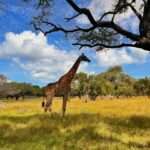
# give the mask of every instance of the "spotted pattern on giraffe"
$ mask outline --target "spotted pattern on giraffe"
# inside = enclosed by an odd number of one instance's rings
[[[65,75],[61,76],[59,80],[58,81],[53,83],[49,83],[44,89],[45,97],[46,95],[46,104],[44,108],[44,109],[46,112],[48,108],[49,109],[51,113],[52,111],[52,106],[51,108],[53,97],[57,95],[57,96],[61,96],[63,97],[62,112],[62,116],[64,116],[65,115],[66,105],[68,98],[69,95],[71,90],[71,84],[72,80],[74,77],[81,62],[81,61],[90,62],[90,61],[83,53],[76,61],[72,67]]]

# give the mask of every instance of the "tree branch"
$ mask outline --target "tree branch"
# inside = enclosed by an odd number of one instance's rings
[[[80,14],[85,14],[88,18],[89,20],[95,28],[102,27],[106,27],[114,29],[116,31],[124,36],[126,36],[126,37],[131,39],[132,40],[138,41],[140,40],[140,36],[136,34],[134,34],[124,29],[118,25],[114,23],[111,21],[112,22],[108,21],[95,21],[95,20],[91,13],[89,9],[84,8],[80,8],[71,0],[66,0],[72,7],[72,8]]]
[[[102,18],[108,14],[113,14],[113,12],[112,12],[108,12],[101,17],[100,21],[95,21],[95,20],[90,11],[91,10],[89,10],[85,8],[80,8],[72,1],[74,0],[66,0],[72,7],[72,8],[78,12],[78,14],[70,18],[67,19],[70,20],[82,14],[85,14],[88,18],[92,25],[92,27],[86,29],[78,27],[78,25],[76,28],[72,29],[65,29],[62,27],[58,25],[56,25],[48,21],[42,21],[43,24],[50,25],[52,27],[51,29],[47,31],[43,31],[42,29],[38,27],[34,24],[33,24],[36,30],[38,30],[44,33],[44,35],[47,35],[49,33],[60,31],[64,32],[65,34],[70,33],[81,31],[84,32],[88,32],[100,27],[105,28],[110,28],[114,30],[118,33],[134,41],[139,41],[141,39],[139,35],[137,34],[135,34],[124,29],[120,26],[116,24],[112,21],[101,21]],[[131,6],[130,2],[128,5],[131,7]],[[135,11],[133,7],[132,9]],[[114,12],[114,13],[118,13],[116,12]]]
[[[41,6],[42,2],[42,0],[39,0],[39,2],[36,9],[37,9]]]
[[[89,28],[84,29],[86,28],[81,28],[77,26],[75,27],[77,28],[73,29],[68,30],[70,29],[65,29],[62,27],[58,25],[58,26],[52,23],[47,21],[43,21],[42,23],[44,23],[44,24],[52,26],[52,29],[51,29],[47,31],[43,31],[41,28],[37,27],[35,23],[33,23],[33,25],[35,29],[41,31],[44,35],[48,35],[46,34],[58,31],[61,31],[65,33],[65,34],[70,33],[81,31],[84,32],[88,32],[95,29],[95,27],[93,26]]]
[[[130,44],[124,43],[117,45],[113,45],[115,46],[108,45],[97,43],[92,45],[90,44],[74,43],[73,45],[76,45],[81,47],[78,49],[82,49],[84,47],[90,47],[88,48],[98,47],[111,48],[116,48],[129,47],[137,47],[137,48],[139,47],[135,44]]]
[[[121,27],[113,22],[107,21],[101,21],[98,25],[98,27],[107,27],[113,29],[122,35],[127,37],[128,38],[129,38],[134,41],[139,41],[140,40],[140,36],[136,34],[134,34],[126,30],[125,30]]]
[[[40,31],[46,36],[45,32],[40,28],[35,25],[35,23],[32,23],[35,29],[35,30],[39,30]]]
[[[104,13],[99,20],[99,22],[103,20],[102,19],[106,16],[110,14],[115,14],[115,12],[110,11],[105,13]]]
[[[99,23],[98,24],[98,25],[90,27],[91,28],[81,28],[77,26],[76,27],[75,29],[64,29],[63,27],[59,26],[56,25],[50,22],[46,21],[42,21],[43,24],[44,22],[44,24],[52,26],[52,29],[49,30],[44,32],[41,28],[38,27],[34,24],[33,24],[35,29],[40,31],[44,33],[44,35],[48,35],[46,34],[58,31],[61,31],[65,33],[65,34],[70,33],[81,31],[84,32],[88,32],[93,30],[99,27],[107,27],[113,29],[117,32],[124,36],[127,36],[125,37],[129,38],[134,41],[138,41],[140,40],[140,36],[136,34],[134,34],[125,30],[118,25],[110,21],[102,21]]]
[[[67,21],[68,22],[73,19],[79,16],[81,14],[78,14],[74,16],[69,18],[65,18]]]
[[[134,6],[128,3],[128,5],[132,10],[139,19],[140,21],[142,17],[140,13],[138,13],[136,9],[135,10]]]
[[[71,0],[66,0],[72,7],[72,8],[78,12],[79,14],[83,14],[87,16],[92,25],[95,25],[93,26],[97,25],[97,23],[94,18],[92,14],[89,9],[85,8],[80,8]]]
[[[134,13],[139,19],[140,21],[142,17],[140,13],[137,12],[137,11],[131,3],[127,3],[127,4],[123,6],[117,11],[110,11],[103,14],[99,20],[100,21],[106,16],[110,14],[113,14],[112,21],[114,20],[115,15],[125,7],[130,7],[131,9]]]
[[[143,0],[144,4],[146,4],[146,0]]]

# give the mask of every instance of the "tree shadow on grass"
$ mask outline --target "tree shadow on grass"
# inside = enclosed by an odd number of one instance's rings
[[[127,144],[131,147],[135,147],[141,149],[150,149],[150,143],[149,142],[145,145],[146,144],[142,144],[135,142],[130,142]]]
[[[58,115],[60,114],[54,114],[54,119],[51,118],[50,115],[40,115],[24,116],[20,117],[2,116],[0,119],[4,123],[0,123],[0,127],[1,131],[0,132],[1,140],[0,144],[2,145],[1,147],[5,146],[2,144],[15,144],[16,146],[21,143],[29,143],[27,142],[34,143],[40,143],[42,140],[47,149],[51,149],[55,147],[59,148],[60,144],[61,146],[60,150],[61,149],[82,149],[84,145],[80,145],[76,144],[77,142],[81,143],[86,141],[90,142],[90,143],[95,141],[96,142],[103,140],[104,141],[106,140],[97,133],[93,124],[94,123],[95,123],[95,118],[99,117],[96,115],[80,114],[83,116],[77,115],[67,115],[64,121],[62,118]],[[77,125],[82,124],[83,127],[79,128],[76,130],[72,130],[73,126],[79,124]],[[90,122],[93,122],[91,125]]]
[[[59,114],[55,113],[53,120],[49,114],[40,114],[28,116],[2,116],[0,119],[0,133],[1,141],[0,143],[4,143],[15,144],[27,142],[39,142],[43,141],[44,145],[48,148],[58,146],[63,144],[64,149],[83,149],[78,145],[76,144],[77,142],[82,143],[86,142],[93,143],[91,142],[103,143],[107,143],[111,144],[116,143],[121,143],[126,145],[130,147],[145,148],[149,148],[150,144],[144,145],[132,142],[130,142],[127,144],[123,143],[118,139],[114,137],[110,136],[109,137],[105,137],[101,135],[96,131],[98,123],[103,122],[111,127],[112,131],[118,134],[124,132],[124,133],[139,129],[147,130],[150,129],[150,118],[142,116],[132,116],[125,119],[121,118],[109,117],[103,117],[99,114],[92,114],[84,113],[71,115],[67,115],[63,121]],[[74,127],[80,125],[82,126],[74,130]]]
[[[56,122],[58,126],[59,125],[63,125],[65,127],[66,127],[78,124],[95,124],[101,121],[102,121],[112,126],[120,126],[125,127],[129,129],[129,128],[150,129],[150,117],[142,116],[137,116],[137,115],[129,117],[124,118],[112,117],[104,117],[99,114],[93,114],[85,113],[66,115],[66,116],[63,122],[63,120],[59,113],[54,113],[54,118],[50,118],[52,117],[48,114],[40,114],[25,116],[1,116],[0,119],[2,121],[7,121],[5,120],[15,123],[23,123],[25,124],[35,119],[38,119],[41,123],[43,122],[47,122],[48,125],[49,123],[55,125]]]
[[[111,126],[114,130],[116,132],[120,132],[119,129],[121,129],[123,131],[127,132],[127,131],[132,133],[132,130],[134,133],[134,130],[149,130],[150,128],[150,117],[142,116],[135,116],[137,115],[129,117],[124,118],[110,117],[104,117],[103,120],[105,122]]]

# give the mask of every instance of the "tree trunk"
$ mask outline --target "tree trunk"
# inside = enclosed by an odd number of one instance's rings
[[[146,5],[145,3],[144,9],[143,16],[140,22],[140,30],[139,28],[140,32],[141,40],[136,44],[140,45],[138,46],[146,50],[149,50],[150,52],[150,0],[147,0]]]
[[[150,0],[147,0],[147,1],[144,8],[143,17],[140,23],[140,33],[141,37],[150,38]]]

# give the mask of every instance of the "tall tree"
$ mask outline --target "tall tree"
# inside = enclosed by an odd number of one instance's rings
[[[97,76],[99,79],[101,81],[105,79],[108,83],[108,81],[112,83],[113,87],[114,88],[110,88],[115,90],[110,90],[113,91],[108,93],[110,94],[114,94],[118,96],[122,95],[129,96],[133,95],[134,94],[134,90],[133,86],[136,81],[134,78],[132,78],[128,75],[124,73],[121,67],[122,66],[117,66],[109,68],[106,72],[102,73]],[[108,89],[107,86],[106,89]],[[110,83],[109,85],[111,85]]]
[[[146,96],[150,97],[150,78],[146,77],[142,79],[140,79],[135,83],[134,87],[137,94],[138,95],[148,95]]]
[[[76,74],[73,80],[73,84],[75,85],[76,84],[76,85],[78,89],[78,90],[75,91],[78,93],[79,97],[84,96],[86,93],[88,86],[87,88],[88,84],[88,75],[85,73],[81,72],[77,74]],[[76,83],[74,83],[75,81]]]
[[[45,13],[39,17],[35,17],[33,21],[33,24],[36,30],[40,30],[41,31],[46,35],[51,33],[60,31],[66,34],[67,35],[71,33],[76,33],[76,42],[72,44],[80,46],[80,48],[85,47],[89,47],[91,48],[96,47],[98,51],[104,48],[114,48],[129,47],[133,47],[140,48],[147,51],[150,51],[150,0],[111,0],[114,1],[114,8],[100,15],[98,19],[95,19],[94,16],[91,11],[88,7],[81,7],[81,6],[79,1],[71,0],[66,0],[66,4],[67,3],[73,8],[74,12],[75,15],[68,17],[70,18],[66,18],[62,15],[64,22],[66,22],[69,24],[65,24],[65,27],[59,25],[60,23],[56,24],[56,23],[50,21],[49,18],[45,17]],[[139,33],[134,33],[124,28],[115,21],[115,19],[118,15],[119,14],[126,13],[129,8],[138,19],[139,21]],[[78,26],[71,28],[69,22],[82,15],[85,15],[88,19],[90,24],[89,25],[84,27],[82,26]],[[36,0],[37,4],[37,8],[46,8],[46,6],[50,6],[52,0]],[[141,2],[141,7],[143,11],[140,12],[136,7],[136,6],[139,1]],[[86,0],[88,1],[86,3],[90,2],[90,0]],[[55,11],[54,17],[57,13]],[[129,40],[124,40],[124,37],[127,39]],[[24,0],[27,1],[33,1],[31,0]],[[109,6],[109,2],[108,0],[108,4]],[[123,38],[119,38],[119,37],[123,37]]]

